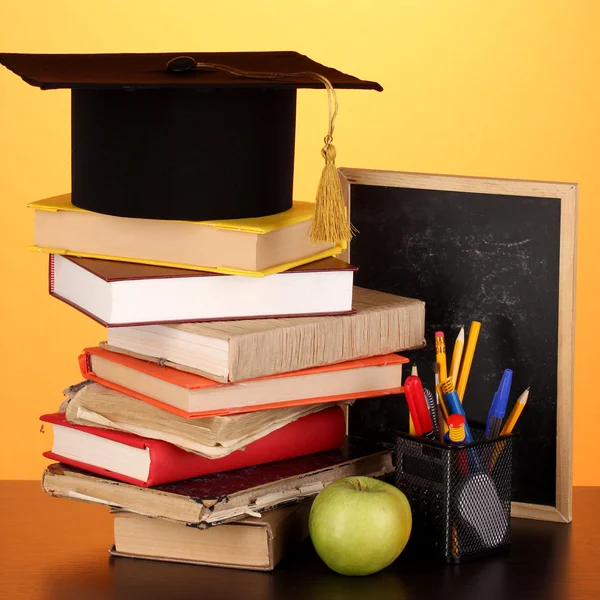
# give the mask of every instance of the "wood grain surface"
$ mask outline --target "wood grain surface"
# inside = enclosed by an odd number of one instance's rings
[[[405,552],[392,566],[373,576],[361,578],[343,577],[329,571],[316,555],[308,541],[290,555],[271,573],[193,566],[109,557],[108,550],[112,543],[112,518],[106,508],[49,497],[42,492],[38,482],[2,481],[0,485],[0,505],[2,524],[0,598],[36,600],[179,599],[269,599],[348,600],[374,598],[378,600],[422,600],[448,598],[467,600],[523,599],[528,600],[592,600],[600,597],[600,572],[596,553],[600,543],[600,488],[574,488],[574,519],[570,525],[513,518],[513,542],[509,553],[456,566],[450,566]]]

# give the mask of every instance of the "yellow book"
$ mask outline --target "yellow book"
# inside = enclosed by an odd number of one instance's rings
[[[72,205],[70,193],[29,204],[34,210],[34,250],[51,253],[198,270],[228,274],[262,277],[343,252],[345,245],[335,246],[325,243],[311,244],[308,234],[314,209],[313,203],[296,202],[289,211],[264,217],[215,221],[174,221],[119,217],[92,212]]]

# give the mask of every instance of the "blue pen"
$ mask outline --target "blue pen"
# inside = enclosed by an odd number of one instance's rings
[[[469,443],[473,441],[472,435],[466,420],[466,416],[464,410],[457,393],[454,387],[452,378],[447,378],[440,386],[446,402],[446,407],[449,415],[452,414],[461,414],[465,419],[464,431],[465,433],[465,442]]]
[[[488,440],[499,436],[502,424],[504,418],[512,381],[512,377],[513,373],[511,369],[506,369],[503,374],[497,391],[494,395],[488,416],[485,435]]]

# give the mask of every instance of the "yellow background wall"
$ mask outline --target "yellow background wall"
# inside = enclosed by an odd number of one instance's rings
[[[600,119],[600,4],[594,0],[408,0],[276,1],[190,0],[17,1],[0,0],[0,52],[95,52],[297,50],[317,60],[363,78],[380,81],[385,92],[342,91],[336,138],[339,166],[575,182],[580,184],[575,392],[575,485],[600,485],[596,424],[600,422],[593,340],[600,336],[597,295],[599,288],[597,257],[600,247],[600,184],[599,171]],[[32,214],[24,207],[28,202],[69,191],[69,92],[36,90],[0,67],[0,234],[1,288],[0,369],[2,400],[0,478],[38,478],[45,462],[40,453],[49,447],[51,436],[39,434],[39,414],[56,410],[64,387],[79,380],[76,358],[81,349],[104,338],[104,330],[81,314],[47,295],[47,257],[26,251],[32,239]],[[299,97],[295,198],[312,200],[321,164],[319,151],[326,124],[325,92],[301,91]]]

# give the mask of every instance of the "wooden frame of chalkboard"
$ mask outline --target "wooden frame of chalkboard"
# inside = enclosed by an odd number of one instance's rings
[[[503,344],[496,365],[490,360],[482,366],[498,366],[495,373],[479,385],[477,374],[477,353],[468,386],[482,389],[482,400],[476,410],[483,421],[502,369],[511,366],[521,390],[534,378],[529,402],[516,428],[518,442],[525,446],[515,457],[512,516],[560,522],[571,522],[573,410],[573,375],[577,199],[577,184],[480,178],[344,168],[339,173],[350,219],[360,232],[341,257],[359,267],[355,284],[394,293],[418,297],[426,302],[427,320],[439,318],[441,322],[428,324],[428,350],[432,362],[432,328],[457,327],[475,320],[483,321],[482,333],[488,325],[479,305],[469,305],[473,318],[450,305],[469,301],[461,292],[463,281],[500,314],[489,328],[503,334],[481,340],[477,347]],[[388,436],[398,427],[389,423],[401,418],[398,399],[379,399],[379,404],[356,403],[350,410],[350,432],[357,434]],[[447,268],[452,272],[438,289],[452,291],[446,304],[427,271]],[[545,371],[517,377],[520,365],[534,371],[539,360]],[[500,280],[503,271],[508,272],[509,281],[488,286],[489,281]],[[529,357],[521,365],[514,354]],[[441,320],[448,316],[460,319],[449,323]],[[516,260],[524,263],[513,269]],[[474,259],[486,255],[478,264]],[[492,291],[481,297],[487,287]],[[465,407],[469,403],[467,388]]]

